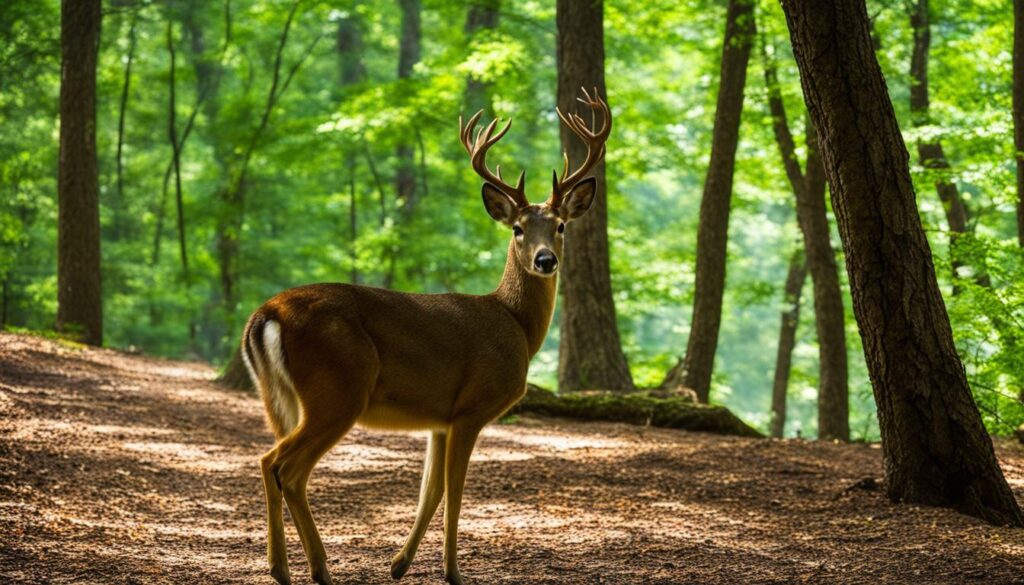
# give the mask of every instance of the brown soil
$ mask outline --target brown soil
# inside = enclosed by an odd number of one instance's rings
[[[644,584],[811,583],[1024,583],[1024,530],[997,528],[947,510],[893,505],[865,479],[881,477],[879,446],[731,438],[613,424],[525,418],[514,424],[493,425],[485,432],[474,455],[464,504],[460,543],[463,573],[474,583]],[[264,566],[263,499],[256,459],[272,445],[256,398],[216,387],[206,365],[132,356],[108,350],[74,349],[34,337],[4,334],[0,336],[0,581],[10,583],[271,583]],[[411,526],[418,487],[423,437],[355,430],[323,460],[310,485],[310,498],[331,560],[330,568],[339,584],[389,583],[388,562]],[[404,583],[441,583],[441,532],[438,514]],[[1024,495],[1024,448],[1000,441],[998,455],[1019,499]],[[289,523],[290,556],[295,583],[308,582],[300,546]]]

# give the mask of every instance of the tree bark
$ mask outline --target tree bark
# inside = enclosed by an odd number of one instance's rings
[[[918,155],[922,166],[935,174],[934,183],[946,216],[949,233],[950,259],[954,283],[963,263],[958,257],[956,243],[959,236],[968,232],[968,213],[957,186],[946,178],[950,168],[939,139],[918,141],[917,146]],[[910,71],[911,80],[910,97],[911,120],[914,126],[923,126],[930,123],[928,65],[930,46],[930,20],[928,0],[916,0],[911,6],[910,20],[913,33],[913,46]],[[953,286],[954,295],[959,292],[959,287]],[[983,281],[987,281],[987,277],[982,277]]]
[[[1020,246],[1024,248],[1024,0],[1014,0],[1013,5],[1014,21],[1013,44],[1013,90],[1012,107],[1014,127],[1015,155],[1017,174],[1017,217],[1018,241]]]
[[[798,249],[791,257],[784,290],[783,307],[781,314],[780,329],[772,396],[770,431],[771,437],[783,438],[786,416],[787,394],[792,362],[792,353],[795,345],[800,313],[800,299],[807,272],[807,267],[802,250]]]
[[[798,220],[814,288],[815,321],[819,347],[818,433],[820,439],[849,440],[848,368],[845,332],[845,315],[835,254],[831,244],[825,201],[826,181],[813,124],[808,119],[806,142],[808,154],[803,173],[795,152],[795,146],[777,79],[776,64],[772,56],[765,51],[764,65],[769,107],[773,120],[773,127],[782,158],[785,171],[795,195]]]
[[[602,160],[592,172],[597,181],[597,191],[592,207],[587,214],[567,226],[562,262],[562,316],[560,336],[558,379],[560,391],[574,391],[587,389],[630,390],[634,387],[627,361],[621,347],[611,286],[607,232],[607,189],[605,177],[605,164]],[[581,87],[596,88],[599,95],[606,96],[604,66],[603,1],[579,2],[571,0],[558,0],[556,9],[558,82],[556,103],[562,112],[577,112],[576,101]],[[561,143],[572,162],[585,158],[586,147],[569,129],[561,125]]]
[[[59,331],[80,334],[82,341],[92,345],[102,345],[102,313],[98,167],[96,147],[96,68],[101,26],[101,2],[97,0],[62,0],[61,37],[62,71],[60,95],[60,158],[58,178],[58,307],[56,326]]]
[[[920,221],[909,171],[909,159],[882,74],[872,48],[864,0],[782,1],[808,107],[818,132],[833,203],[846,256],[852,295],[878,411],[888,495],[895,501],[950,507],[997,524],[1024,525],[1024,518],[999,468],[990,439],[982,423],[953,342],[950,325],[936,279],[930,249]]]
[[[467,41],[472,42],[475,36],[482,31],[493,30],[497,27],[499,19],[500,0],[479,0],[470,4],[464,29]],[[490,84],[470,74],[467,79],[464,97],[465,111],[470,115],[480,110],[491,111],[492,107],[490,96]]]
[[[685,356],[669,373],[661,386],[684,386],[694,390],[700,402],[708,403],[711,379],[719,332],[726,273],[727,237],[735,158],[742,110],[748,61],[755,32],[754,3],[750,0],[729,0],[727,11],[716,113],[712,139],[712,149],[702,199],[698,231],[695,288],[691,327]]]

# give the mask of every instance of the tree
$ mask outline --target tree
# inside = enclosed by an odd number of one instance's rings
[[[813,284],[815,319],[819,350],[818,417],[818,435],[820,439],[849,440],[848,356],[845,335],[845,315],[835,254],[831,244],[829,227],[825,203],[826,181],[813,124],[808,120],[806,124],[806,144],[808,152],[803,172],[800,167],[777,77],[777,65],[772,53],[765,44],[763,51],[765,78],[774,132],[786,175],[796,198],[797,216]]]
[[[364,50],[363,35],[363,26],[359,13],[355,11],[338,19],[337,28],[336,47],[339,69],[339,89],[361,83],[365,80],[367,72],[363,57]],[[358,190],[356,184],[356,172],[358,157],[358,151],[350,145],[346,145],[344,157],[349,193],[349,254],[351,263],[350,274],[350,283],[359,284],[358,257],[356,243],[359,235],[358,222]]]
[[[399,80],[406,80],[412,77],[414,67],[421,60],[421,0],[399,0],[402,15],[397,76]],[[417,189],[414,156],[415,152],[414,145],[407,141],[401,141],[396,148],[396,170],[395,181],[397,198],[404,218],[408,219],[417,204]]]
[[[708,403],[711,379],[719,332],[726,273],[727,237],[735,157],[738,142],[748,61],[755,33],[754,4],[752,0],[728,0],[721,62],[720,81],[712,140],[712,147],[701,206],[697,240],[697,259],[691,328],[685,355],[670,371],[662,383],[663,387],[685,386],[694,390],[700,402]]]
[[[792,254],[784,288],[783,306],[780,319],[780,329],[772,394],[770,432],[771,437],[781,438],[784,433],[788,387],[791,369],[792,354],[796,341],[796,334],[800,313],[801,294],[807,273],[806,261],[802,250],[798,249]]]
[[[909,158],[872,45],[864,0],[834,0],[830,2],[785,1],[783,5],[806,102],[819,135],[823,158],[846,259],[854,307],[878,410],[888,497],[894,501],[951,507],[997,524],[1024,525],[1024,518],[1001,472],[954,346],[950,325],[937,282],[929,246],[920,221],[909,171]]]
[[[58,302],[57,327],[60,331],[80,333],[82,341],[94,345],[102,345],[103,330],[100,264],[100,238],[98,169],[96,145],[96,67],[101,25],[101,2],[97,0],[63,0],[61,14],[61,38],[62,72],[60,94],[60,160],[58,178]]]
[[[607,232],[607,187],[605,179],[605,164],[603,160],[593,170],[598,185],[593,207],[587,215],[567,226],[563,256],[562,310],[558,375],[560,391],[574,391],[586,389],[631,390],[634,386],[626,358],[622,351],[611,287]],[[595,88],[599,95],[606,96],[604,68],[603,4],[601,0],[584,3],[567,0],[558,0],[556,9],[558,82],[557,87],[557,104],[561,112],[575,112],[576,98],[581,87]],[[561,144],[570,160],[583,160],[587,149],[568,128],[561,125]]]
[[[968,232],[968,211],[956,185],[947,178],[951,166],[945,156],[941,141],[937,137],[930,140],[918,140],[917,149],[922,167],[936,174],[934,183],[945,213],[949,230],[951,263],[954,282],[963,263],[957,251],[957,239]],[[928,0],[917,0],[910,4],[910,18],[913,34],[913,46],[910,70],[911,81],[910,96],[911,121],[915,128],[931,124],[928,75],[928,66],[931,41],[929,6]],[[980,282],[987,282],[987,277],[979,275]],[[960,288],[953,286],[954,295]]]
[[[116,202],[114,206],[113,229],[113,239],[118,240],[122,235],[124,221],[123,210],[125,206],[124,191],[123,150],[125,139],[125,123],[131,76],[131,72],[137,40],[136,29],[137,13],[132,18],[129,30],[129,47],[125,58],[124,79],[120,99],[118,119],[118,131],[116,153]]]
[[[1021,247],[1024,247],[1024,0],[1014,0],[1013,5],[1014,20],[1013,45],[1013,114],[1015,146],[1015,157],[1017,168],[1017,219],[1018,241]]]
[[[500,12],[500,0],[483,0],[483,1],[471,3],[468,9],[464,31],[468,40],[473,40],[480,32],[497,29]],[[475,76],[468,75],[464,98],[467,112],[472,113],[482,109],[491,110],[491,104],[489,90],[491,84],[482,80]]]

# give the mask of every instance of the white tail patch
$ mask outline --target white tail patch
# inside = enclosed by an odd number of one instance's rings
[[[299,421],[299,406],[293,383],[286,367],[280,325],[277,321],[270,320],[263,325],[263,355],[254,358],[257,363],[256,367],[264,373],[261,379],[265,381],[261,386],[266,401],[281,430],[287,433],[296,427]]]

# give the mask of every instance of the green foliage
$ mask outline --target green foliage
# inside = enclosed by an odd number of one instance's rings
[[[547,197],[550,169],[560,165],[557,120],[554,114],[556,29],[553,2],[503,2],[498,27],[467,39],[463,25],[469,2],[424,1],[422,59],[409,80],[396,80],[400,11],[394,2],[321,1],[301,3],[282,54],[282,75],[298,66],[260,135],[256,134],[273,78],[275,53],[292,3],[278,0],[232,0],[229,43],[223,2],[178,1],[165,3],[106,2],[97,76],[105,327],[108,344],[169,356],[194,356],[222,363],[235,345],[245,317],[263,301],[285,287],[318,281],[350,281],[414,291],[488,293],[500,278],[509,233],[489,219],[480,204],[479,185],[458,142],[456,126],[468,78],[487,82],[494,113],[516,123],[493,154],[509,175],[527,168],[527,195],[538,201]],[[616,123],[607,154],[612,279],[623,342],[638,385],[656,385],[685,348],[692,300],[698,214],[715,108],[725,3],[610,0],[605,3],[607,85]],[[957,244],[970,266],[985,266],[993,287],[981,287],[968,275],[957,276],[959,295],[953,296],[945,220],[929,175],[914,162],[915,184],[959,347],[989,428],[1001,434],[1024,419],[1017,393],[1024,383],[1021,331],[1024,273],[1013,240],[1014,165],[1009,116],[1011,24],[1004,1],[934,0],[933,4],[932,121],[907,133],[908,144],[924,136],[941,136],[953,170],[949,173],[966,197],[975,233]],[[0,134],[0,271],[7,324],[41,330],[52,326],[56,312],[56,182],[59,81],[59,2],[16,0],[0,11],[0,116],[7,131]],[[799,241],[791,194],[771,131],[758,52],[749,68],[731,218],[727,288],[712,397],[761,429],[766,428],[787,258]],[[909,24],[904,2],[870,2],[880,58],[901,123],[908,129]],[[816,434],[817,355],[810,284],[805,290],[791,385],[788,434]],[[758,29],[777,54],[782,92],[796,137],[804,136],[802,95],[780,7],[766,0],[758,9]],[[182,151],[182,184],[189,276],[186,280],[180,256],[173,176],[167,191],[163,182],[171,157],[168,129],[170,61],[165,38],[168,18],[174,23],[177,133],[195,118]],[[878,437],[870,386],[847,296],[852,432],[858,439]],[[336,35],[342,18],[358,21],[366,78],[350,85],[341,84]],[[132,23],[137,38],[126,112],[123,198],[116,190],[117,121]],[[237,306],[224,306],[217,232],[239,237]],[[412,145],[420,197],[414,209],[393,195],[398,145]],[[551,385],[557,376],[558,316],[530,371],[533,380]],[[222,196],[237,185],[243,152],[254,142],[241,206],[233,209]],[[215,88],[203,91],[201,68],[220,68]]]

